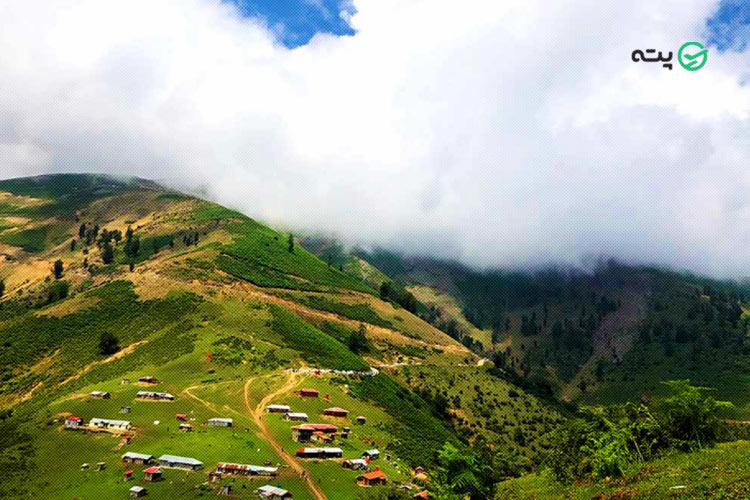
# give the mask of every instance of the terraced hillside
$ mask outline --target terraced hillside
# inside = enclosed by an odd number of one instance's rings
[[[145,487],[150,498],[206,498],[230,485],[232,498],[255,498],[257,487],[280,484],[297,498],[355,499],[387,490],[356,485],[361,472],[342,468],[342,460],[359,458],[366,449],[379,448],[382,456],[367,466],[383,470],[392,485],[405,484],[418,493],[425,485],[413,477],[414,467],[423,466],[430,476],[446,443],[469,449],[477,435],[460,431],[475,420],[485,426],[501,420],[509,432],[493,430],[498,445],[519,432],[530,437],[514,447],[533,458],[541,422],[559,421],[559,413],[522,390],[486,372],[491,365],[442,330],[393,300],[383,300],[371,282],[307,251],[295,239],[221,206],[167,190],[147,181],[77,175],[66,175],[0,181],[0,456],[1,498],[125,498],[132,486]],[[311,423],[331,423],[339,429],[332,444],[311,443],[306,445],[340,447],[343,457],[330,459],[299,459],[295,452],[303,445],[292,440],[291,422],[265,412],[267,404],[283,404],[307,414]],[[478,379],[496,404],[490,419],[471,410],[473,385],[439,412],[434,397],[405,375],[404,365],[427,380],[448,374],[460,380]],[[147,482],[143,466],[121,463],[125,452],[192,457],[204,464],[198,472],[163,467],[164,481]],[[208,481],[219,462],[278,467],[277,478],[224,477]],[[128,421],[130,428],[101,429],[89,427],[94,418]],[[350,412],[342,419],[322,415],[327,407],[342,407]],[[317,388],[320,398],[304,399],[295,395],[298,388]],[[212,418],[232,418],[232,427],[211,426]],[[86,429],[67,429],[78,416]],[[141,397],[140,391],[170,395]],[[130,482],[122,474],[134,470]],[[453,416],[464,413],[462,424]]]

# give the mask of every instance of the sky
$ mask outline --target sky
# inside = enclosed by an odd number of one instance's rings
[[[383,246],[412,253],[453,258],[479,267],[519,267],[580,263],[603,257],[686,269],[721,277],[750,277],[750,2],[697,0],[611,2],[599,0],[469,0],[459,3],[440,0],[300,0],[296,2],[195,0],[130,1],[88,0],[0,0],[0,178],[70,171],[142,176],[195,192],[281,228],[330,234],[350,243]],[[690,40],[709,46],[708,63],[699,71],[686,71],[675,61],[679,47]],[[631,59],[634,49],[674,52],[674,69]]]

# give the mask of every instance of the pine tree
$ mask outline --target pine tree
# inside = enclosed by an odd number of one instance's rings
[[[294,238],[292,233],[290,233],[288,237],[288,251],[289,253],[293,253],[294,251]]]
[[[59,259],[55,261],[53,271],[55,279],[59,279],[62,277],[63,273],[63,262]]]
[[[114,251],[112,247],[109,243],[106,243],[102,251],[102,260],[104,264],[111,264],[114,260]]]

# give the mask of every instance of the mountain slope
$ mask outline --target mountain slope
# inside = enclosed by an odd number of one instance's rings
[[[413,483],[410,468],[420,465],[432,470],[437,452],[446,441],[467,447],[474,437],[459,432],[456,420],[435,409],[433,398],[402,377],[404,364],[418,368],[425,376],[449,372],[459,377],[479,376],[497,394],[519,394],[495,410],[513,427],[531,435],[530,422],[515,418],[522,406],[532,404],[544,419],[559,420],[558,412],[500,378],[488,376],[480,358],[443,331],[393,301],[383,301],[371,284],[308,252],[294,240],[232,210],[162,188],[150,182],[93,176],[65,175],[0,181],[0,279],[4,284],[0,305],[0,466],[4,473],[0,494],[4,498],[106,498],[124,496],[133,484],[147,486],[150,498],[197,498],[216,493],[221,483],[206,484],[206,472],[165,471],[166,482],[148,483],[137,466],[134,483],[123,483],[120,456],[127,451],[195,457],[210,471],[220,462],[282,465],[272,484],[280,483],[298,498],[358,498],[365,491],[356,485],[357,471],[344,470],[337,461],[310,461],[294,457],[299,444],[291,440],[290,424],[277,415],[262,415],[265,403],[289,403],[295,411],[308,412],[311,421],[353,428],[349,437],[334,440],[346,458],[358,458],[365,449],[377,447],[392,456],[377,463],[393,483]],[[73,414],[88,422],[95,417],[132,421],[129,443],[117,432],[65,431],[64,420]],[[270,480],[241,480],[232,483],[236,498],[255,498],[254,489]],[[174,402],[147,401],[135,397],[142,390],[173,394]],[[347,418],[337,419],[321,415],[328,406],[341,406],[351,411]],[[319,389],[321,399],[301,399],[293,392],[303,386]],[[228,429],[206,425],[214,417],[232,417],[235,426]],[[194,426],[193,432],[178,431],[177,413]],[[364,373],[317,373],[302,368],[354,370]],[[157,378],[156,386],[137,382],[145,375]],[[91,391],[108,392],[107,400],[90,396]],[[354,416],[366,416],[365,425],[355,425]],[[463,400],[450,403],[457,413]],[[94,470],[99,461],[107,468]]]

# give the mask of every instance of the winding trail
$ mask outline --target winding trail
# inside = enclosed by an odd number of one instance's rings
[[[253,408],[250,400],[249,391],[252,382],[260,377],[252,377],[246,381],[243,392],[245,405],[248,411],[260,430],[260,437],[269,442],[276,452],[300,477],[304,478],[313,496],[318,500],[327,500],[327,498],[317,485],[307,473],[305,469],[296,458],[288,454],[276,440],[266,425],[262,417],[268,404],[277,397],[292,390],[298,384],[298,378],[304,378],[304,374],[288,371],[286,373],[287,379],[283,385],[273,392],[268,394]]]

